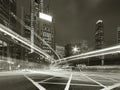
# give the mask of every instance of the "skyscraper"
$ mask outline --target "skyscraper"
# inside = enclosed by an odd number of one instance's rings
[[[41,36],[55,51],[55,33],[54,20],[51,22],[46,21],[42,19],[40,19],[40,28]],[[40,12],[43,13],[50,15],[51,15],[50,10],[50,0],[40,0]],[[43,43],[42,44],[42,49],[52,56],[54,57],[52,50],[46,45]]]
[[[55,34],[54,29],[55,31],[54,22],[49,22],[45,20],[40,18],[39,15],[41,13],[45,13],[43,14],[49,15],[51,14],[49,8],[50,0],[30,0],[31,4],[30,2],[30,14],[25,12],[24,10],[24,21],[25,25],[30,27],[30,28],[30,32],[29,30],[26,30],[29,29],[29,28],[26,29],[26,26],[24,29],[24,37],[31,40],[31,44],[36,45],[52,56],[53,56],[54,53],[52,51],[47,45],[40,40],[42,39],[47,42],[48,45],[49,44],[55,51]],[[33,52],[32,48],[31,51],[32,52]]]
[[[117,43],[120,44],[120,27],[118,27],[117,30]]]
[[[104,46],[104,30],[103,21],[102,20],[98,20],[96,23],[95,37],[95,49],[102,49]]]
[[[16,0],[0,0],[0,23],[11,29],[15,31],[16,27],[16,21],[11,14],[12,13],[14,13],[16,16]]]
[[[98,20],[96,23],[95,37],[95,49],[97,50],[98,49],[102,49],[104,46],[104,28],[103,21],[102,20]],[[104,56],[99,56],[101,57],[98,57],[101,62],[101,65],[104,65]]]

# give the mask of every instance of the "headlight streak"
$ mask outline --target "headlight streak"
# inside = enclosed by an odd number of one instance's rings
[[[80,59],[84,59],[92,57],[103,56],[109,54],[111,54],[120,53],[120,45],[116,45],[118,46],[115,46],[103,49],[89,52],[77,55],[71,56],[66,58],[60,59],[61,60],[54,62],[56,63],[59,62],[57,63],[62,63],[70,61],[72,61]]]
[[[52,58],[41,49],[35,45],[34,46],[30,44],[32,43],[28,40],[22,37],[8,28],[4,26],[1,24],[0,25],[0,31],[12,37],[13,38],[14,38],[24,44],[32,48],[38,52],[46,56],[47,58],[48,60],[48,58],[52,60],[55,60]]]

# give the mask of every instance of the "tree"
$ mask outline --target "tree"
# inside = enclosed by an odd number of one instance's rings
[[[72,44],[69,44],[65,45],[65,57],[68,57],[72,55]]]

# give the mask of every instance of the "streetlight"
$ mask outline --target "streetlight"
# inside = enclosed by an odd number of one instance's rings
[[[45,14],[40,12],[39,14],[39,18],[47,21],[52,22],[52,16]]]
[[[72,49],[72,50],[74,54],[79,52],[79,48],[76,46],[75,45]]]

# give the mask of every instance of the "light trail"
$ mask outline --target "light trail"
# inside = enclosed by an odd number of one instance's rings
[[[28,46],[40,53],[44,55],[49,59],[53,60],[55,60],[51,57],[41,49],[35,45],[34,46],[30,44],[32,43],[30,41],[26,39],[14,32],[10,29],[6,27],[1,24],[0,25],[0,31],[10,36],[15,39]]]
[[[80,59],[84,59],[92,57],[102,56],[110,54],[120,53],[120,45],[116,45],[118,46],[115,46],[103,49],[89,52],[77,55],[71,56],[66,58],[60,59],[54,63],[58,63],[58,64],[66,62]]]
[[[43,39],[36,33],[34,31],[34,35],[39,39],[47,46],[50,48],[48,49],[51,49],[58,58],[59,60],[60,58],[56,51]],[[22,25],[27,29],[31,31],[31,27],[30,27],[26,25],[25,25],[24,21],[20,19],[13,13],[10,14]]]

